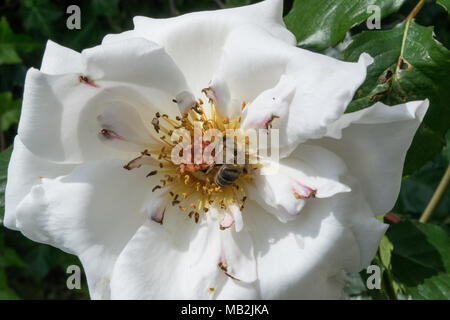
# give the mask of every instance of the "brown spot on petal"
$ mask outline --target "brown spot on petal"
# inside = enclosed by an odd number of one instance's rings
[[[106,129],[102,129],[100,132],[100,133],[102,136],[104,138],[108,140],[117,139],[121,140],[125,140],[124,138],[115,132],[116,131]]]
[[[164,216],[165,214],[165,209],[166,211],[165,207],[162,212],[159,214],[153,215],[151,216],[151,220],[162,225],[163,223]]]
[[[275,115],[271,115],[271,117],[268,122],[267,122],[265,126],[266,128],[267,129],[273,128],[272,127],[272,122],[276,119],[280,118],[279,116]]]
[[[214,90],[210,87],[202,89],[202,93],[209,99],[209,102],[213,104],[217,107],[218,105],[218,101],[215,90]]]
[[[228,269],[227,265],[221,262],[219,262],[218,267],[223,271],[225,275],[232,279],[237,281],[241,281],[241,280],[236,278],[228,273]]]
[[[80,75],[78,78],[78,79],[80,83],[88,85],[95,88],[100,88],[100,86],[96,85],[93,80],[89,78],[90,77],[84,75]]]

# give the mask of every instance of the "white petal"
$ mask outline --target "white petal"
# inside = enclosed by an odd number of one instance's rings
[[[123,42],[108,44],[85,50],[81,54],[83,69],[81,73],[67,73],[66,69],[58,69],[64,63],[69,64],[75,53],[69,50],[50,43],[45,62],[55,56],[59,57],[54,64],[44,62],[44,69],[52,75],[32,69],[27,73],[22,112],[19,127],[19,136],[30,151],[45,159],[65,163],[78,163],[88,160],[96,160],[111,157],[127,158],[130,156],[105,147],[96,137],[98,133],[98,124],[96,118],[101,108],[110,100],[122,100],[136,108],[143,117],[151,120],[156,111],[178,114],[178,108],[172,101],[180,92],[189,91],[183,76],[173,61],[160,46],[145,39],[131,39]]]
[[[307,202],[316,202],[318,200],[313,198],[327,198],[343,192],[349,192],[350,188],[345,184],[340,182],[340,177],[346,173],[347,169],[342,160],[337,156],[331,152],[323,148],[306,144],[302,144],[290,157],[280,160],[279,164],[272,163],[272,166],[278,166],[278,172],[271,167],[262,169],[260,173],[254,176],[254,188],[249,189],[249,195],[251,199],[255,200],[268,211],[272,213],[284,222],[295,219]],[[265,174],[266,170],[270,170],[269,174]]]
[[[180,113],[185,114],[192,108],[197,105],[197,102],[195,98],[192,93],[187,91],[183,91],[178,94],[175,98],[177,104],[179,109]]]
[[[172,108],[174,110],[175,106],[172,100],[180,93],[184,91],[190,91],[182,73],[173,60],[160,45],[142,38],[135,38],[118,42],[106,43],[89,49],[83,50],[82,55],[85,60],[86,66],[85,72],[92,80],[101,85],[106,86],[105,82],[125,83],[128,86],[136,86],[137,90],[141,91],[142,95],[147,97],[150,102],[166,112]]]
[[[226,229],[231,228],[234,224],[235,230],[236,232],[240,232],[244,228],[242,216],[241,207],[235,203],[228,205],[227,210],[224,210],[219,213],[215,213],[220,217],[220,228],[222,229]]]
[[[160,189],[159,189],[154,192],[148,196],[147,200],[145,201],[141,210],[147,214],[147,218],[153,221],[158,223],[163,224],[164,222],[165,213],[168,207],[171,198]]]
[[[227,211],[229,212],[224,212],[222,219],[220,223],[220,228],[223,229],[227,229],[232,227],[234,223],[234,215],[232,210]]]
[[[287,155],[300,143],[312,138],[317,138],[324,135],[328,124],[333,122],[341,116],[357,90],[366,77],[366,67],[373,61],[368,55],[363,54],[358,63],[352,63],[344,62],[290,45],[272,36],[265,30],[252,26],[244,26],[233,31],[228,37],[224,47],[219,69],[214,75],[227,83],[232,97],[237,100],[249,103],[255,100],[261,92],[275,87],[283,76],[287,76],[293,83],[295,87],[295,94],[290,104],[287,119],[280,119],[286,122],[280,131],[280,142],[283,149],[283,155]]]
[[[110,157],[124,157],[123,153],[106,147],[97,137],[100,129],[96,117],[104,103],[115,97],[108,91],[80,83],[79,76],[75,74],[55,75],[47,75],[35,69],[30,69],[27,74],[21,116],[19,124],[18,133],[23,143],[31,152],[44,159],[61,163],[79,163],[87,160],[102,159]]]
[[[176,208],[170,208],[165,212],[164,221],[162,225],[148,219],[128,244],[119,257],[115,267],[111,283],[112,299],[202,299],[213,298],[216,294],[226,277],[218,267],[220,252],[219,228],[217,223],[210,223],[196,224],[183,213]]]
[[[269,125],[274,128],[279,129],[282,125],[286,125],[286,121],[290,105],[294,96],[296,88],[292,80],[285,76],[282,76],[280,80],[276,86],[261,93],[250,105],[246,106],[243,112],[241,126],[243,128],[268,128]]]
[[[75,167],[72,165],[63,165],[50,162],[37,157],[28,150],[23,144],[17,135],[14,142],[13,152],[9,163],[6,189],[5,192],[5,208],[4,225],[9,228],[17,230],[16,221],[16,209],[18,205],[29,192],[34,185],[40,184],[42,178],[55,178],[59,176],[68,174]]]
[[[240,281],[234,281],[228,280],[230,281],[226,281],[222,288],[217,295],[216,299],[221,300],[252,300],[261,299],[258,287],[258,281],[251,283],[247,283]]]
[[[111,272],[117,257],[129,240],[146,218],[140,211],[145,198],[150,190],[145,177],[145,172],[138,169],[131,171],[123,170],[121,161],[110,161],[89,162],[78,167],[71,174],[55,179],[42,179],[42,183],[33,187],[30,192],[17,208],[17,226],[26,236],[35,241],[52,245],[70,253],[77,254],[83,265],[87,277],[91,298],[96,299],[109,299],[109,284]]]
[[[55,75],[69,73],[82,73],[84,69],[84,65],[80,53],[73,50],[60,45],[48,39],[46,46],[40,70],[45,73]]]
[[[117,35],[108,35],[103,42],[110,42],[135,37],[143,37],[162,45],[180,68],[197,96],[212,79],[221,55],[221,49],[228,34],[237,27],[250,23],[265,29],[274,36],[293,45],[296,43],[295,38],[285,27],[282,18],[283,0],[267,0],[254,5],[231,9],[192,13],[169,19],[154,19],[143,17],[134,17],[135,30]]]
[[[101,141],[114,148],[115,148],[127,151],[142,151],[152,143],[156,143],[156,139],[153,138],[148,131],[136,109],[124,101],[106,101],[103,106],[101,111],[97,118],[101,129],[98,134]]]
[[[243,228],[243,224],[242,213],[240,207],[235,204],[232,204],[230,207],[231,211],[232,211],[235,227],[236,232],[240,232]]]
[[[223,270],[228,275],[240,281],[249,283],[253,282],[257,279],[256,264],[253,247],[252,239],[247,231],[238,232],[231,228],[229,229],[221,230],[220,234],[221,236],[221,246],[222,250],[221,261]]]
[[[361,196],[350,193],[343,193],[331,198],[320,199],[307,205],[297,219],[288,223],[279,223],[268,215],[252,201],[248,202],[243,214],[247,226],[254,241],[254,248],[257,259],[258,275],[258,285],[261,299],[337,299],[341,297],[344,283],[335,280],[343,272],[358,272],[369,264],[375,253],[379,242],[387,227],[375,219],[367,206],[361,205],[365,202]]]
[[[209,99],[213,101],[217,111],[222,117],[227,117],[233,119],[239,117],[241,113],[241,104],[237,101],[232,98],[227,84],[220,79],[216,78],[211,81],[211,82],[208,88],[205,88],[203,91]]]
[[[348,166],[350,173],[358,179],[365,196],[375,215],[385,214],[393,208],[399,192],[405,156],[415,134],[429,106],[429,101],[425,100],[389,107],[381,103],[357,112],[346,114],[330,127],[327,134],[330,138],[321,139],[314,142],[331,150],[340,156]]]

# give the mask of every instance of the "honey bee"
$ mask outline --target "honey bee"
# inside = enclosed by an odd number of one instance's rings
[[[214,181],[217,185],[221,187],[225,187],[230,185],[234,183],[239,177],[241,173],[242,170],[240,166],[236,165],[228,164],[227,164],[220,166],[220,167],[216,174],[215,173]]]

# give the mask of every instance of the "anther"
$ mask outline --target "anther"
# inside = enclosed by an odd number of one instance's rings
[[[146,177],[149,177],[157,174],[157,170],[153,170],[155,171],[150,171],[152,172],[148,173]]]

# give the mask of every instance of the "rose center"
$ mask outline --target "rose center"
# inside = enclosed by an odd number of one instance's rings
[[[147,176],[153,184],[152,192],[160,192],[166,203],[177,207],[197,222],[213,206],[225,209],[236,204],[242,211],[247,197],[246,185],[251,181],[252,173],[257,167],[249,163],[250,152],[248,146],[248,142],[239,130],[241,118],[229,119],[220,115],[211,99],[207,105],[200,98],[197,102],[186,114],[172,118],[165,114],[156,113],[151,123],[155,133],[159,139],[159,144],[154,144],[142,152],[140,156],[127,164],[124,168],[130,170],[145,164],[156,166],[155,170],[150,171]],[[239,151],[243,155],[239,162],[237,158]],[[205,141],[207,135],[210,141]],[[215,133],[212,138],[211,131]]]

